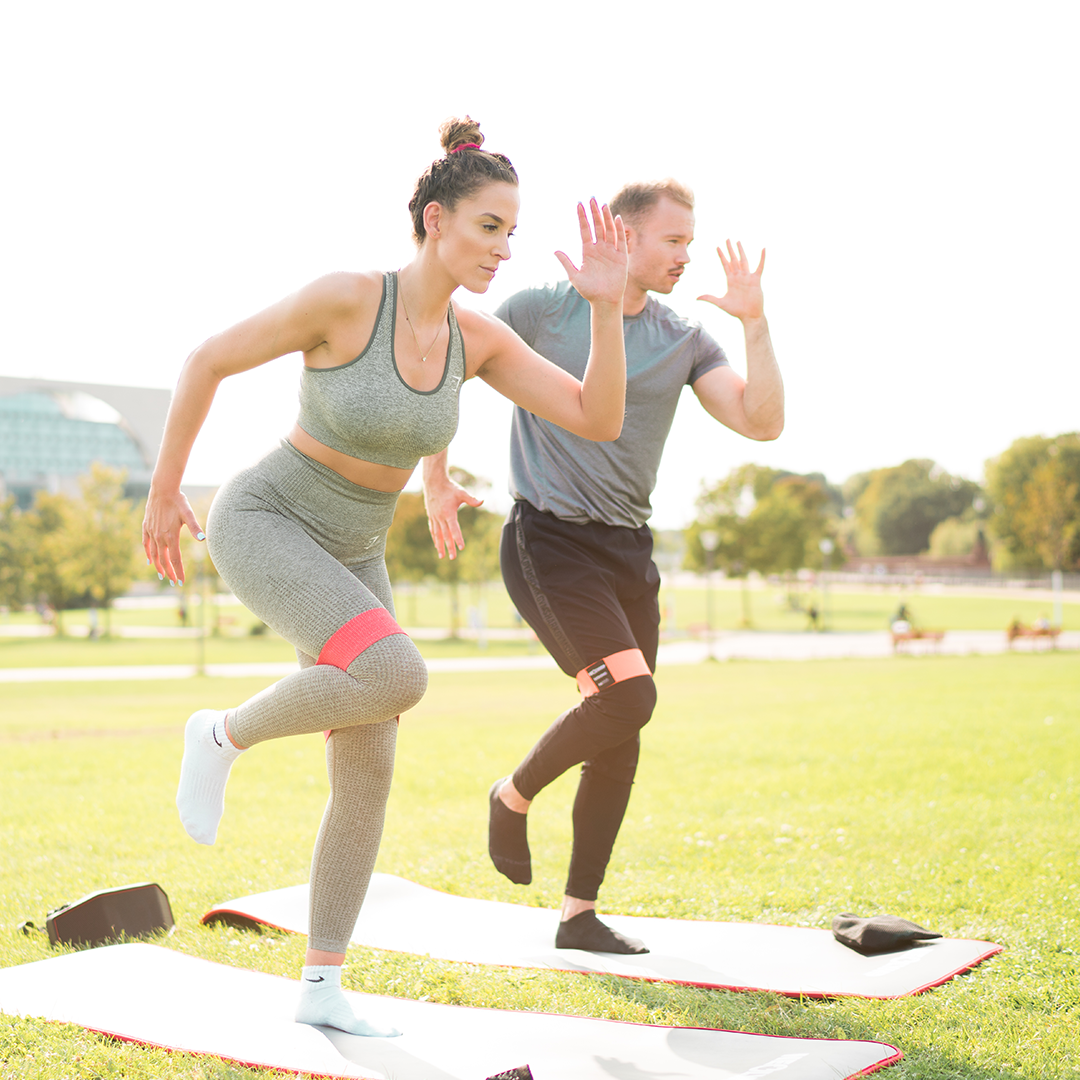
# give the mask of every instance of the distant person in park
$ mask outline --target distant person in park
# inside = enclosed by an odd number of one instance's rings
[[[556,947],[627,953],[647,951],[641,942],[621,936],[597,918],[596,900],[628,802],[638,760],[640,729],[650,720],[656,700],[654,681],[659,622],[659,573],[651,558],[650,501],[661,456],[682,388],[689,384],[706,410],[720,423],[753,440],[773,440],[780,435],[784,420],[783,388],[765,316],[761,281],[765,252],[752,270],[740,244],[717,249],[728,282],[725,296],[699,296],[742,321],[746,341],[747,379],[732,371],[721,348],[701,326],[677,315],[649,293],[670,294],[689,262],[695,224],[693,192],[675,180],[626,186],[610,204],[626,225],[629,267],[622,311],[628,369],[627,410],[621,437],[609,443],[589,443],[521,407],[515,410],[511,438],[511,492],[516,499],[503,532],[501,570],[513,602],[565,673],[576,678],[583,700],[558,718],[508,778],[496,781],[489,794],[489,853],[497,869],[515,883],[530,884],[532,871],[526,828],[527,809],[541,790],[574,765],[583,765],[573,812],[574,841]],[[589,332],[588,306],[571,280],[514,294],[496,313],[532,346],[573,374],[580,372]],[[452,557],[463,545],[456,518],[459,505],[479,502],[448,478],[445,453],[425,461],[424,474],[430,525],[436,548]]]
[[[444,154],[421,175],[409,204],[418,254],[398,272],[333,273],[205,342],[188,357],[174,395],[148,500],[143,535],[147,558],[173,585],[184,583],[178,536],[183,525],[200,541],[205,536],[180,486],[188,456],[221,380],[290,353],[303,353],[299,419],[281,446],[224,485],[209,512],[205,537],[217,572],[250,610],[295,646],[302,670],[228,711],[200,710],[188,720],[177,802],[184,828],[199,843],[215,842],[229,768],[244,750],[270,738],[324,732],[331,791],[311,860],[309,939],[296,1020],[362,1035],[395,1036],[397,1030],[356,1017],[340,990],[340,969],[376,860],[393,766],[398,716],[421,700],[428,679],[424,660],[396,622],[384,557],[385,538],[399,494],[419,460],[446,447],[458,426],[458,394],[464,380],[477,375],[520,406],[584,440],[617,438],[624,412],[625,374],[622,309],[627,264],[624,228],[606,206],[577,207],[583,250],[580,270],[564,253],[556,254],[590,311],[580,377],[571,375],[534,351],[497,318],[459,308],[450,299],[459,286],[483,294],[509,251],[519,209],[518,178],[509,158],[483,149],[479,126],[469,119],[447,121],[441,129]]]

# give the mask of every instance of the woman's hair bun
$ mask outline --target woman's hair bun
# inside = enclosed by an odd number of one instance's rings
[[[448,155],[461,146],[472,143],[478,146],[483,145],[484,137],[481,133],[479,124],[467,115],[462,119],[451,117],[444,121],[440,127],[441,144],[444,150]]]

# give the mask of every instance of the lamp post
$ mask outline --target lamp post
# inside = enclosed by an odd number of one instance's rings
[[[823,628],[829,630],[831,621],[831,611],[828,588],[828,575],[831,555],[835,548],[832,538],[824,537],[819,542],[819,549],[823,555],[822,588]]]
[[[206,674],[206,638],[207,634],[206,621],[207,609],[206,592],[206,575],[204,571],[204,564],[206,556],[205,543],[197,543],[190,549],[195,565],[195,576],[196,588],[194,592],[198,595],[199,606],[198,629],[198,653],[197,674],[201,676]]]
[[[706,622],[707,660],[715,659],[713,652],[713,601],[712,574],[715,554],[720,538],[718,531],[711,529],[705,529],[700,534],[700,540],[706,556]]]

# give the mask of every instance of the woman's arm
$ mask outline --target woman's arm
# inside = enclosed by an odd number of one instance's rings
[[[578,435],[600,442],[618,439],[624,418],[626,377],[622,306],[626,282],[626,246],[622,220],[613,218],[607,205],[601,209],[593,198],[591,208],[595,240],[584,207],[579,203],[578,214],[583,245],[582,266],[579,271],[562,251],[556,253],[577,292],[591,304],[591,346],[587,367],[581,382],[528,347],[515,332],[495,317],[461,312],[463,329],[468,331],[467,354],[480,357],[474,372],[519,406]],[[447,476],[447,452],[423,459],[425,502],[432,539],[440,558],[445,554],[452,560],[464,546],[457,515],[461,504],[479,505],[479,501]]]
[[[624,415],[626,378],[622,310],[627,264],[625,235],[621,219],[614,219],[607,205],[600,208],[595,199],[591,200],[592,231],[584,206],[577,205],[583,248],[580,270],[563,252],[556,252],[576,291],[591,304],[591,347],[587,366],[581,382],[528,347],[512,330],[496,319],[479,317],[470,322],[469,350],[478,346],[479,365],[476,374],[520,407],[583,437],[598,441],[612,441],[620,435]]]
[[[200,540],[203,532],[180,486],[192,446],[206,418],[220,382],[228,376],[251,369],[291,352],[310,352],[326,341],[336,323],[356,313],[358,305],[370,302],[377,306],[382,282],[373,291],[366,276],[337,274],[322,278],[268,308],[209,339],[193,351],[183,366],[171,403],[148,498],[143,527],[143,545],[149,563],[174,584],[183,583],[184,574],[179,545],[180,526],[185,525]]]

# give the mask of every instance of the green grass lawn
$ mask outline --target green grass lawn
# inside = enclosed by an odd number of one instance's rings
[[[1080,964],[1076,961],[1080,865],[1076,827],[1080,799],[1080,665],[1067,653],[999,657],[704,665],[659,672],[660,705],[648,729],[637,786],[601,899],[605,910],[677,918],[734,919],[823,927],[840,911],[901,914],[948,935],[995,939],[1007,951],[934,992],[898,1001],[801,1000],[544,972],[494,969],[351,948],[345,982],[356,989],[445,1002],[806,1036],[879,1039],[899,1046],[907,1057],[889,1076],[931,1080],[1080,1077]],[[51,956],[47,941],[18,932],[18,923],[96,889],[154,879],[167,890],[179,925],[165,946],[223,962],[295,977],[301,962],[304,938],[200,927],[197,919],[215,900],[303,882],[326,790],[319,736],[263,744],[242,759],[233,773],[219,841],[212,849],[195,845],[182,833],[173,804],[183,720],[196,706],[234,704],[266,681],[189,679],[158,683],[10,684],[0,687],[0,964],[7,966]],[[485,796],[492,779],[506,773],[556,714],[573,702],[571,681],[555,672],[433,675],[428,696],[402,723],[398,767],[378,869],[461,894],[555,907],[565,875],[573,778],[567,775],[539,797],[530,816],[535,884],[518,889],[494,872],[485,855]],[[115,1043],[70,1027],[0,1016],[0,1073],[6,1077],[253,1078],[267,1073]]]
[[[884,631],[902,599],[911,608],[917,624],[925,628],[1003,630],[1015,616],[1028,624],[1041,615],[1052,613],[1052,606],[1039,600],[907,591],[848,592],[831,591],[828,604],[830,629],[838,631]],[[0,668],[23,667],[186,664],[199,663],[200,642],[187,638],[53,638],[0,636]],[[293,648],[272,632],[253,637],[248,630],[259,622],[238,604],[218,608],[230,621],[223,634],[205,639],[206,663],[282,662],[294,660]],[[425,586],[397,591],[398,620],[407,626],[448,628],[450,624],[450,596],[446,586]],[[705,624],[707,600],[705,589],[662,589],[660,606],[665,615],[663,630],[668,638],[677,638]],[[751,592],[752,628],[764,631],[807,632],[807,615],[790,608],[785,590],[771,587]],[[540,650],[537,642],[488,640],[482,651],[474,639],[448,639],[421,639],[416,643],[427,658],[526,655]],[[737,587],[713,590],[713,626],[724,631],[740,628],[743,601]],[[488,625],[502,629],[515,626],[509,599],[501,585],[491,584],[483,592]],[[180,625],[174,608],[114,612],[114,627]],[[471,588],[462,588],[459,607],[462,625],[468,624],[468,608],[479,604],[479,595]],[[1080,603],[1062,604],[1064,629],[1080,629]],[[65,625],[70,628],[87,625],[86,611],[66,612]],[[8,623],[31,625],[39,621],[31,612],[8,615]],[[822,605],[821,593],[814,593],[817,604]]]

